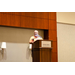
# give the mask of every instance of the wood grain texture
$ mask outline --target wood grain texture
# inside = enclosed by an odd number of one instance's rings
[[[57,41],[57,34],[55,30],[49,30],[49,40]]]
[[[57,52],[57,40],[56,43],[54,40],[53,42],[53,47],[52,52]]]
[[[51,12],[51,19],[56,20],[56,12]]]
[[[57,28],[56,23],[57,22],[53,20],[49,20],[49,29],[54,30],[58,29]]]
[[[36,18],[31,18],[30,16],[30,25],[28,25],[32,28],[38,28],[38,24],[37,23],[38,19]]]
[[[2,13],[1,16],[1,25],[8,26],[10,26],[10,15],[8,14]]]
[[[43,29],[44,27],[44,23],[43,19],[37,19],[37,24],[38,28]]]
[[[52,49],[50,48],[48,48],[44,47],[46,48],[41,48],[41,41],[37,41],[33,43],[32,46],[33,54],[32,52],[33,56],[33,61],[35,62],[39,61],[38,62],[40,61],[41,62],[51,62],[52,53]],[[48,40],[47,39],[47,41],[48,41]],[[34,55],[34,53],[35,53],[35,54]]]
[[[36,27],[40,29],[48,29],[48,20],[44,19],[41,19],[37,18],[37,26]]]
[[[37,13],[36,15],[36,12],[21,12],[21,16],[28,17],[36,17]]]
[[[40,49],[40,54],[41,52],[40,56],[41,60],[40,58],[40,62],[51,62],[51,50],[49,49]]]
[[[49,17],[49,13],[47,12],[37,12],[37,17],[40,18],[48,19]]]
[[[43,25],[44,28],[42,29],[48,29],[49,27],[49,20],[44,19],[44,27]]]
[[[8,14],[7,13],[7,18],[6,22],[7,20],[7,25],[10,26],[10,20],[11,22],[10,17],[12,15]]]
[[[3,12],[1,13],[7,14],[11,14],[13,12]]]
[[[30,17],[32,17],[36,18],[37,16],[37,12],[30,12]]]
[[[32,55],[33,59],[32,57],[33,62],[40,62],[40,50],[37,48],[35,48],[35,52],[33,49],[32,51]]]
[[[58,52],[52,52],[52,62],[57,62],[58,61],[57,56],[58,58],[57,53]]]
[[[7,12],[0,12],[1,13],[3,14]]]
[[[49,12],[49,20],[51,20],[51,12]]]
[[[28,28],[34,28],[33,25],[33,19],[32,19],[29,17],[21,16],[21,27]]]
[[[48,19],[49,17],[49,13],[47,12],[21,12],[21,15],[27,17],[41,18]]]
[[[2,13],[1,16],[1,24],[3,25],[7,25],[7,14]]]
[[[58,59],[57,50],[57,31],[56,18],[56,12],[49,12],[49,31],[48,29],[49,33],[48,36],[49,34],[49,40],[53,40],[53,44],[52,55],[52,62],[57,62],[58,61],[57,57]]]
[[[32,50],[33,62],[51,62],[52,61],[51,56],[52,58],[51,50],[49,49],[39,48],[35,48]]]
[[[15,15],[12,14],[11,17],[11,26],[16,26],[15,23]]]
[[[48,12],[2,12],[1,17],[2,22],[1,20],[2,24],[2,25],[9,26],[22,27],[30,28],[43,29],[48,29],[49,25],[48,16]]]
[[[31,17],[31,12],[25,12],[25,16],[27,17]]]
[[[15,12],[15,16],[16,15],[20,16],[21,14],[21,12]]]
[[[1,17],[2,13],[0,11],[0,26],[1,24]]]
[[[36,18],[29,17],[21,16],[21,27],[31,28],[42,29],[48,29],[48,23],[49,25],[48,20],[44,19]]]
[[[10,14],[11,16],[12,12],[5,12],[5,14]]]
[[[20,12],[21,16],[24,16],[25,18],[25,12]]]
[[[10,25],[11,26],[20,27],[20,16],[19,16],[12,14],[10,20],[11,20]]]

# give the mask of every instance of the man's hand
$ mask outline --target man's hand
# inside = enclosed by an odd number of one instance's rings
[[[30,41],[29,43],[34,43],[34,41]]]

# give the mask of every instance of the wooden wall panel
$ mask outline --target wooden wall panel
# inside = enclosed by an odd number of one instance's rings
[[[56,19],[56,13],[54,12],[49,12],[49,40],[53,40],[53,44],[52,55],[52,62],[57,62],[58,61],[57,57],[58,59],[57,50],[57,32]]]
[[[42,29],[48,29],[48,27],[49,21],[45,19],[41,19],[37,18],[37,28]]]
[[[49,21],[47,19],[43,19],[30,17],[21,16],[21,27],[31,28],[44,29],[48,29],[48,27]]]
[[[49,27],[48,14],[48,12],[2,12],[1,18],[3,19],[1,19],[2,21],[1,20],[2,25],[9,26],[22,27],[32,28],[41,29],[48,29]],[[23,19],[24,19],[24,20],[23,21]],[[22,22],[23,22],[23,23],[22,24]],[[25,23],[25,24],[24,25],[24,23]]]
[[[21,16],[25,16],[25,12],[20,12]]]
[[[20,12],[21,16],[27,17],[31,17],[31,12]],[[32,17],[33,17],[33,16],[32,15]]]
[[[56,23],[57,22],[53,20],[49,20],[49,29],[54,30],[58,29],[57,28]]]
[[[30,17],[39,18],[49,19],[49,13],[47,12],[21,12],[21,15],[26,17]]]
[[[20,16],[21,14],[21,12],[7,12],[7,14],[16,15]]]
[[[50,30],[49,28],[49,40],[57,41],[57,35],[56,30]]]
[[[53,41],[53,47],[52,52],[57,52],[57,42]]]
[[[15,12],[15,16],[16,15],[20,16],[22,14],[19,12]]]
[[[52,52],[52,62],[57,62],[58,61],[57,57],[58,57],[56,52]]]
[[[25,16],[27,17],[31,17],[31,12],[25,12]]]
[[[15,25],[13,26],[20,27],[20,16],[15,16]]]
[[[49,40],[53,40],[52,36],[53,34],[52,35],[52,30],[49,29],[48,32],[49,30]]]
[[[31,12],[30,15],[30,17],[32,17],[36,18],[37,16],[37,12]]]
[[[26,18],[22,16],[21,17],[21,27],[25,27],[26,24],[26,20],[25,22]]]
[[[1,25],[8,26],[10,26],[10,15],[8,14],[2,13],[1,16]]]
[[[49,19],[49,12],[43,12],[44,16],[44,18]]]
[[[13,13],[11,12],[3,12],[1,13],[8,14]]]
[[[37,19],[37,24],[38,28],[43,29],[44,28],[44,24],[43,19]]]
[[[0,12],[1,13],[8,13],[6,12]]]
[[[52,20],[56,20],[56,15],[55,14],[57,13],[53,12],[49,12],[49,19]]]
[[[15,12],[12,12],[9,14],[14,15],[15,15]]]
[[[19,15],[20,17],[21,13],[22,12],[3,12],[1,13],[8,14],[13,15],[11,14],[15,15]]]
[[[4,14],[10,14],[11,16],[12,12],[7,12]]]
[[[28,17],[21,16],[21,27],[30,27],[31,28],[30,26],[32,26],[30,25],[30,18]],[[30,25],[30,26],[29,26]]]
[[[51,20],[51,12],[49,12],[49,20]]]
[[[38,19],[37,21],[37,18],[30,18],[30,24],[31,28],[39,28],[39,27],[37,23]]]
[[[10,19],[11,19],[10,25],[12,26],[19,27],[20,27],[20,16],[19,16],[12,14]]]
[[[49,20],[45,19],[44,18],[44,22],[43,29],[48,29],[49,27]]]
[[[1,16],[1,25],[7,25],[7,14],[2,13]]]
[[[1,24],[1,17],[2,13],[0,11],[0,26]]]
[[[52,37],[53,41],[57,41],[57,38],[56,31],[52,30]]]
[[[9,27],[10,25],[10,16],[12,15],[8,14],[7,15],[7,20],[6,18],[7,23],[6,23]]]
[[[2,13],[6,14],[10,14],[11,16],[12,12],[3,12]],[[1,12],[0,12],[0,13],[1,13]]]
[[[56,20],[56,12],[49,12],[49,19],[54,20]]]
[[[37,12],[37,17],[40,18],[49,19],[49,13],[47,12]]]
[[[11,26],[15,26],[15,15],[12,14],[11,17]]]

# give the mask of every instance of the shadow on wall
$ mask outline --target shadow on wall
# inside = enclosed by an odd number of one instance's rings
[[[7,58],[7,53],[5,48],[4,50],[0,50],[0,60],[6,60]]]
[[[26,50],[26,60],[27,58],[28,60],[31,55],[31,50],[29,50],[29,45]]]

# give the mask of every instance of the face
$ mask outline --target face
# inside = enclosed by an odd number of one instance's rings
[[[34,35],[37,35],[38,33],[39,32],[34,32]]]
[[[35,35],[38,35],[38,32],[34,32],[34,35],[35,37],[38,37],[36,36]]]

